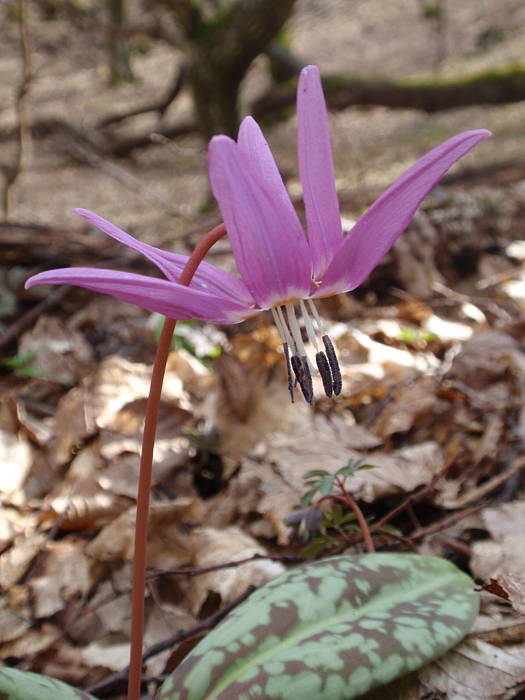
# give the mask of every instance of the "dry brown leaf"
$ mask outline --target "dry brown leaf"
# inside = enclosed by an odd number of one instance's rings
[[[112,430],[102,430],[100,436],[100,455],[110,462],[107,468],[100,471],[98,476],[99,482],[104,488],[132,498],[136,497],[136,490],[142,442],[142,431],[146,400],[141,399],[126,405],[116,416]],[[154,451],[154,466],[153,483],[160,482],[175,468],[185,463],[189,456],[190,446],[188,439],[180,436],[181,430],[191,417],[188,412],[165,402],[160,403]]]
[[[483,509],[481,514],[483,521],[492,537],[499,540],[508,535],[516,534],[525,530],[525,501],[515,501],[495,507]]]
[[[11,547],[0,555],[0,590],[6,590],[18,582],[25,573],[33,560],[39,552],[45,540],[44,534],[36,533],[25,536],[20,536],[15,539]]]
[[[413,353],[378,342],[370,338],[367,334],[360,330],[355,328],[350,332],[354,337],[368,352],[368,363],[382,365],[395,365],[406,368],[410,368],[424,372],[439,367],[439,362],[435,356],[429,352],[423,352]]]
[[[134,363],[117,356],[104,359],[91,381],[92,393],[90,397],[90,409],[98,427],[119,432],[121,426],[120,411],[126,406],[140,399],[144,399],[148,396],[151,377],[151,368],[147,365],[140,363]],[[163,388],[163,401],[173,403],[183,409],[191,410],[191,405],[184,391],[181,379],[174,372],[166,373]]]
[[[0,643],[3,644],[17,639],[27,631],[32,625],[32,621],[29,606],[25,605],[19,606],[20,605],[11,606],[9,600],[5,597],[0,598]]]
[[[223,603],[229,603],[246,591],[249,585],[259,586],[285,571],[281,563],[268,560],[261,560],[248,563],[232,568],[222,569],[193,577],[188,584],[187,594],[193,614],[197,616],[207,596],[208,591],[212,590],[220,594]],[[267,554],[266,550],[254,539],[235,526],[221,530],[210,528],[199,528],[193,531],[188,538],[188,545],[192,553],[192,563],[195,568],[204,568],[248,558],[256,554]]]
[[[139,436],[143,419],[144,403],[148,395],[151,376],[151,367],[141,363],[134,363],[117,356],[111,356],[104,359],[95,373],[85,378],[80,386],[73,389],[60,400],[56,415],[56,432],[53,447],[53,457],[59,466],[69,461],[75,450],[86,438],[102,429],[132,438],[130,443],[121,443],[116,450],[106,447],[110,457],[130,447],[136,453],[139,448]],[[191,408],[188,397],[179,378],[173,370],[166,374],[163,391],[163,403],[180,410],[178,417],[180,426]]]
[[[110,643],[120,636],[120,641],[129,637],[130,628],[131,584],[131,569],[127,564],[119,569],[117,574],[112,573],[110,579],[105,579],[95,590],[93,595],[85,605],[77,611],[72,624],[68,624],[68,635],[78,643],[84,645],[94,642],[103,643]],[[124,581],[119,581],[120,577]]]
[[[248,527],[250,532],[270,537],[277,535],[280,543],[288,543],[289,531],[283,521],[298,504],[305,490],[303,475],[314,468],[334,472],[346,464],[349,459],[363,459],[375,468],[357,472],[346,484],[355,497],[371,502],[377,498],[412,490],[418,486],[427,483],[433,475],[443,469],[442,451],[436,443],[428,442],[395,451],[389,454],[362,451],[379,445],[378,438],[363,428],[352,424],[341,416],[335,415],[330,417],[305,411],[297,411],[285,430],[267,435],[264,443],[242,461],[239,475],[232,480],[226,493],[218,497],[208,522],[216,526],[223,525],[237,513],[242,515],[261,514],[270,526],[269,530],[263,532],[253,524]]]
[[[69,600],[83,600],[96,582],[93,565],[82,551],[84,543],[74,540],[63,540],[58,542],[48,541],[44,556],[40,559],[37,574],[32,576],[28,584],[32,594],[35,616],[39,618],[50,617],[64,608]]]
[[[475,622],[472,630],[469,636],[499,646],[509,643],[521,643],[525,641],[525,618],[511,614],[510,608],[506,608],[503,615],[500,610],[494,615],[480,613]],[[482,608],[485,601],[482,596]]]
[[[23,436],[13,434],[0,429],[0,491],[7,499],[19,504],[23,503],[25,499],[21,491],[23,485],[29,473],[33,459],[33,452],[29,443]]]
[[[93,355],[91,347],[86,341],[81,333],[70,328],[56,317],[43,315],[39,317],[38,321],[32,329],[22,335],[19,345],[19,354],[34,356],[34,364],[47,380],[53,381],[68,386],[76,384],[89,370],[93,360]]]
[[[73,474],[60,483],[48,497],[44,499],[40,515],[40,521],[45,524],[53,524],[58,522],[62,530],[76,530],[87,529],[104,524],[122,512],[129,504],[128,499],[118,498],[115,494],[103,490],[97,482],[96,475],[87,470],[87,476],[74,478]],[[76,466],[75,471],[79,473],[93,464],[87,455],[83,465]]]
[[[194,500],[189,498],[182,498],[169,502],[152,504],[150,511],[148,561],[149,565],[161,568],[178,565],[189,558],[185,547],[186,537],[180,530],[181,523],[185,522],[193,523],[197,522],[201,516]],[[131,560],[133,554],[136,507],[128,509],[101,530],[97,536],[86,546],[86,553],[97,561],[106,562],[125,560]]]
[[[103,644],[96,642],[91,643],[80,650],[80,657],[83,663],[90,667],[98,667],[106,669],[110,671],[119,671],[129,663],[129,650],[130,646],[128,642],[124,642],[109,644]]]
[[[498,583],[507,595],[507,597],[516,613],[520,615],[525,615],[525,577],[521,575],[506,573],[505,572],[500,574],[497,578]]]
[[[62,630],[54,625],[45,623],[40,627],[24,630],[22,635],[11,641],[0,644],[0,659],[5,659],[10,657],[28,659],[50,648],[62,635]]]
[[[472,547],[472,553],[470,565],[473,574],[483,580],[487,581],[491,578],[497,578],[502,574],[509,574],[513,576],[521,576],[525,570],[525,503],[521,501],[516,501],[493,508],[485,508],[481,514],[485,526],[493,539],[475,542]]]
[[[85,383],[72,389],[60,399],[55,415],[55,432],[50,454],[55,465],[60,467],[68,462],[85,439],[96,432],[95,416],[90,408],[90,389]]]
[[[502,648],[478,639],[467,639],[436,661],[422,669],[418,674],[419,681],[428,689],[445,693],[448,700],[511,700],[525,682],[525,643],[507,645]]]
[[[146,616],[144,640],[146,648],[170,638],[175,633],[180,630],[190,629],[198,623],[194,616],[190,615],[188,611],[179,606],[163,602],[161,606],[153,602],[147,611]],[[172,649],[167,649],[166,651],[153,657],[146,662],[146,674],[150,677],[160,676],[164,670],[166,662],[172,653]]]
[[[39,673],[55,678],[59,679],[74,686],[81,687],[86,685],[85,681],[88,676],[89,669],[82,660],[80,649],[68,643],[62,638],[59,643],[39,656],[33,666],[32,670]]]
[[[437,381],[433,377],[424,376],[417,378],[407,386],[403,387],[396,391],[373,424],[373,429],[376,434],[385,439],[397,433],[406,432],[413,427],[415,422],[435,411],[439,401],[436,395],[438,387]]]

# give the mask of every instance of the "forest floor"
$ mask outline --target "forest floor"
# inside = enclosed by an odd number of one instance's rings
[[[283,569],[283,557],[358,550],[361,544],[352,523],[342,531],[330,525],[329,514],[307,543],[287,522],[307,489],[303,475],[316,468],[334,472],[352,459],[363,459],[374,468],[357,472],[346,484],[373,524],[386,519],[395,530],[374,533],[377,549],[431,553],[449,558],[498,593],[483,592],[481,613],[469,639],[437,667],[390,691],[391,698],[512,698],[525,687],[524,475],[525,407],[525,166],[525,103],[479,106],[428,115],[410,110],[354,109],[330,115],[337,181],[346,229],[385,186],[432,146],[464,129],[486,127],[495,134],[467,156],[429,197],[405,235],[359,291],[320,304],[341,359],[344,389],[338,400],[319,399],[313,407],[289,400],[280,340],[269,318],[261,317],[231,329],[184,323],[177,330],[167,374],[158,433],[152,504],[146,632],[147,648],[198,622]],[[72,212],[75,207],[90,208],[149,243],[185,252],[218,221],[218,210],[201,206],[209,199],[204,146],[195,135],[151,145],[120,159],[89,150],[101,118],[151,101],[167,86],[180,58],[171,47],[137,39],[133,61],[136,83],[108,87],[103,33],[59,19],[45,21],[33,10],[31,24],[35,76],[29,98],[31,123],[61,121],[73,129],[37,130],[0,233],[0,658],[7,664],[52,675],[104,697],[121,698],[124,683],[96,685],[128,664],[132,536],[142,421],[160,318],[76,288],[22,290],[25,279],[38,270],[73,264],[122,268],[150,274],[148,263],[87,227]],[[448,3],[445,30],[440,35],[416,2],[369,0],[341,0],[302,0],[289,28],[291,48],[326,71],[354,71],[368,75],[466,72],[520,60],[524,46],[525,9],[522,2]],[[14,97],[21,66],[15,22],[0,24],[0,125],[1,163],[14,157]],[[266,133],[294,200],[300,201],[293,118]],[[128,120],[111,131],[113,137],[129,136],[189,117],[191,101],[183,92],[160,121],[152,113]],[[145,665],[151,685],[178,664],[189,645],[168,647]],[[243,94],[243,105],[265,88],[266,62],[261,57],[250,71]],[[209,259],[230,269],[234,266],[226,243],[220,243]],[[268,555],[235,568],[207,569],[256,555]]]

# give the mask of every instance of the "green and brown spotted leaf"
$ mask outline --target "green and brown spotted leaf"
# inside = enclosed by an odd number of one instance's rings
[[[68,685],[62,681],[42,675],[5,667],[0,669],[0,700],[96,700],[92,695]]]
[[[233,700],[300,698],[304,700],[350,700],[423,666],[457,644],[469,630],[478,610],[479,601],[471,579],[446,560],[412,554],[378,554],[341,556],[299,566],[264,585],[237,608],[194,649],[161,687],[157,700]]]

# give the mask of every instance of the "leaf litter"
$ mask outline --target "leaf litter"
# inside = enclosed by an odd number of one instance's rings
[[[308,472],[321,469],[333,474],[350,460],[364,460],[372,468],[359,470],[345,480],[346,488],[361,503],[372,526],[385,520],[374,536],[381,547],[440,553],[467,567],[486,590],[483,594],[485,627],[435,663],[400,683],[405,697],[506,698],[525,684],[525,581],[523,571],[522,445],[524,428],[525,362],[521,298],[512,296],[504,281],[465,311],[467,293],[448,294],[451,260],[434,273],[439,283],[423,291],[407,285],[395,251],[389,264],[407,298],[371,307],[365,295],[339,307],[333,301],[321,311],[332,320],[346,388],[338,402],[319,400],[313,410],[301,402],[289,404],[278,337],[265,319],[242,326],[223,340],[219,357],[202,361],[183,348],[173,351],[168,367],[159,421],[150,526],[146,645],[161,642],[179,629],[191,629],[201,619],[284,570],[279,558],[300,556],[304,546],[286,521],[299,507]],[[20,340],[20,352],[34,353],[34,375],[15,381],[0,403],[0,448],[3,462],[0,522],[0,585],[5,593],[0,611],[0,658],[88,687],[126,666],[129,646],[130,567],[133,551],[134,504],[141,434],[154,342],[140,315],[128,315],[126,322],[145,343],[140,361],[132,351],[117,353],[90,343],[85,314],[64,325],[58,316],[43,316]],[[158,678],[179,659],[182,650],[167,649],[147,661],[147,677]],[[90,325],[121,311],[109,300],[103,300],[90,310]],[[429,242],[435,221],[448,221],[456,215],[436,206],[424,221]],[[185,329],[185,348],[193,348],[191,326]],[[403,263],[421,272],[421,262],[407,260],[403,250]],[[342,547],[361,547],[355,534]],[[503,320],[493,309],[513,310]],[[422,228],[419,219],[409,235]],[[437,265],[428,253],[426,264]]]
[[[146,647],[162,642],[181,630],[189,630],[246,591],[279,574],[288,561],[305,555],[305,545],[288,518],[299,510],[307,473],[317,469],[333,474],[352,459],[371,465],[347,478],[344,485],[364,509],[378,547],[396,551],[410,550],[447,556],[471,573],[483,588],[482,611],[469,638],[438,661],[380,693],[393,698],[512,698],[525,686],[525,614],[523,475],[522,449],[525,436],[525,389],[523,244],[519,239],[525,201],[518,186],[509,190],[481,187],[469,191],[436,189],[408,231],[358,294],[321,304],[339,351],[345,391],[336,403],[321,398],[313,408],[289,401],[278,334],[263,318],[211,336],[201,326],[185,326],[168,363],[156,445],[149,541]],[[155,344],[153,329],[157,319],[115,302],[77,292],[40,317],[20,338],[15,354],[3,368],[0,408],[0,659],[11,665],[46,673],[87,689],[128,664],[131,570],[136,487],[142,423]],[[146,661],[145,675],[155,683],[189,651],[192,641],[170,646]],[[361,551],[357,532],[349,527],[343,540],[330,527],[317,552]],[[118,697],[123,684],[98,693],[102,697]]]

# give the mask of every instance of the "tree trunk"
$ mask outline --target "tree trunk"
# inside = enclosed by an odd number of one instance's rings
[[[184,48],[188,70],[188,81],[192,94],[199,123],[198,128],[205,140],[218,133],[224,133],[235,137],[239,123],[238,98],[240,85],[251,63],[271,43],[293,11],[296,0],[280,0],[276,3],[265,0],[239,0],[221,8],[210,18],[205,18],[198,3],[190,0],[164,0],[166,4],[170,7],[184,36]]]

